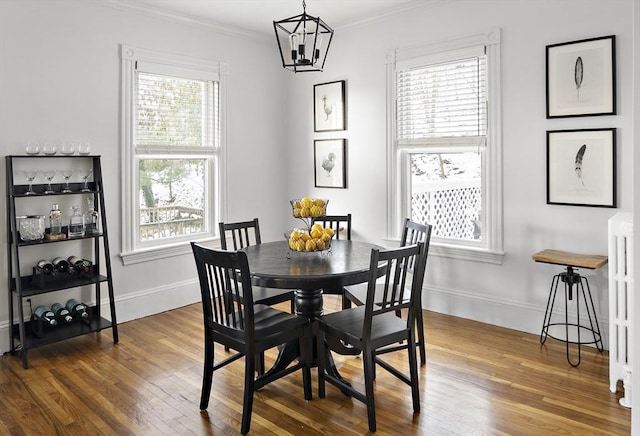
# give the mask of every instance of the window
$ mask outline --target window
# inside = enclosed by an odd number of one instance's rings
[[[501,172],[499,76],[499,31],[495,30],[489,33],[448,44],[435,44],[428,47],[396,51],[388,68],[391,119],[390,154],[390,172],[394,208],[391,212],[389,235],[396,235],[403,218],[408,216],[414,221],[433,224],[432,245],[435,254],[500,263],[502,255],[502,235]]]
[[[221,163],[221,92],[224,86],[221,79],[220,64],[126,46],[122,46],[123,102],[123,136],[122,140],[123,172],[123,252],[121,256],[126,264],[184,253],[190,250],[188,241],[212,238],[217,234],[215,224],[220,217],[221,173],[224,167]]]

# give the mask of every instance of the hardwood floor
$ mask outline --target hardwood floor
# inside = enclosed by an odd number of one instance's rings
[[[208,412],[199,412],[202,369],[202,333],[200,304],[196,304],[119,325],[120,343],[114,346],[109,332],[81,337],[34,350],[29,353],[30,369],[23,370],[18,356],[4,355],[0,363],[0,434],[20,435],[42,434],[185,435],[238,434],[240,429],[243,359],[215,373]],[[376,383],[377,434],[474,435],[625,435],[630,433],[630,411],[617,404],[622,392],[611,394],[608,389],[608,355],[589,349],[583,352],[580,368],[571,368],[566,361],[564,344],[550,339],[541,347],[537,336],[426,311],[427,364],[420,368],[422,413],[413,415],[409,388],[380,369]],[[316,376],[314,369],[313,401],[304,402],[299,372],[260,389],[255,398],[251,434],[360,435],[368,433],[366,408],[359,402],[345,396],[329,385],[326,399],[318,399]],[[340,372],[357,385],[362,383],[360,358],[335,356]],[[327,310],[337,309],[338,304],[332,300],[324,304]],[[407,352],[399,352],[396,359],[404,360]],[[267,356],[267,363],[273,363],[273,353]]]

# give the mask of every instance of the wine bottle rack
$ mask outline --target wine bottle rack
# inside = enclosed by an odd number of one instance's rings
[[[29,368],[28,351],[38,347],[90,333],[111,329],[114,343],[118,343],[118,337],[111,267],[100,156],[81,155],[69,156],[20,155],[5,157],[6,168],[8,257],[9,318],[11,322],[10,335],[10,351],[14,354],[21,353],[23,368]],[[45,239],[33,241],[24,241],[20,239],[16,210],[16,200],[40,202],[47,200],[57,202],[60,196],[79,196],[93,196],[93,204],[98,210],[100,218],[101,232],[75,237],[56,240]],[[96,305],[88,308],[90,318],[49,327],[37,325],[40,321],[31,319],[29,315],[24,313],[24,301],[34,296],[75,288],[91,286]],[[92,265],[88,272],[75,274],[61,273],[55,276],[47,276],[33,271],[28,274],[21,274],[20,260],[26,250],[36,250],[43,244],[92,244]],[[29,185],[14,183],[21,178],[14,173],[15,164],[28,165],[48,158],[53,167],[59,158],[71,159],[74,165],[91,165],[93,172],[93,180],[87,184],[87,190],[83,190],[85,183],[70,183],[71,192],[62,192],[63,183],[51,183],[54,193],[45,194],[47,184],[32,184],[32,194],[27,194]],[[109,318],[101,315],[101,287],[105,283],[108,290]],[[67,233],[67,228],[63,227],[63,232]]]

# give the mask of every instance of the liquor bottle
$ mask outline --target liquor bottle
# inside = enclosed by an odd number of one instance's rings
[[[70,272],[70,269],[69,262],[65,259],[61,257],[57,257],[53,259],[52,264],[56,272],[61,273],[66,273]]]
[[[92,264],[92,262],[88,260],[80,258],[76,256],[71,256],[66,260],[70,263],[70,268],[77,272],[88,273]]]
[[[50,234],[53,235],[62,234],[62,215],[60,210],[58,204],[53,204],[49,215],[50,227]]]
[[[39,260],[36,265],[36,268],[45,274],[55,274],[55,269],[53,265],[50,261],[46,260],[42,259],[44,260]]]
[[[74,318],[88,318],[89,316],[86,305],[72,298],[66,302],[65,306],[69,311]]]
[[[56,318],[57,319],[62,321],[63,320],[66,322],[72,322],[73,318],[70,313],[68,309],[67,309],[61,304],[57,302],[51,306],[51,310],[54,314]]]
[[[87,198],[88,208],[87,212],[85,214],[85,229],[86,233],[93,234],[99,234],[99,212],[95,209],[94,205],[94,201],[92,197],[89,198]]]
[[[85,233],[85,229],[84,218],[80,212],[79,206],[73,206],[72,208],[73,212],[69,219],[68,236],[71,237],[82,237]]]
[[[45,323],[51,325],[57,325],[57,322],[55,318],[55,314],[48,308],[44,305],[39,305],[33,312],[35,317]]]

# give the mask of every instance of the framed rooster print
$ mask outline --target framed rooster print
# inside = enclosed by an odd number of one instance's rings
[[[337,81],[319,84],[314,85],[314,132],[337,131],[341,131],[346,129],[346,106],[345,97],[346,81]]]
[[[615,45],[615,35],[562,43],[546,46],[546,111],[547,118],[555,118],[585,116],[610,115],[616,115]]]
[[[547,131],[547,204],[602,207],[616,208],[616,128],[600,128],[598,129],[568,130]]]
[[[346,139],[325,139],[314,141],[314,171],[315,187],[338,188],[346,188]]]

